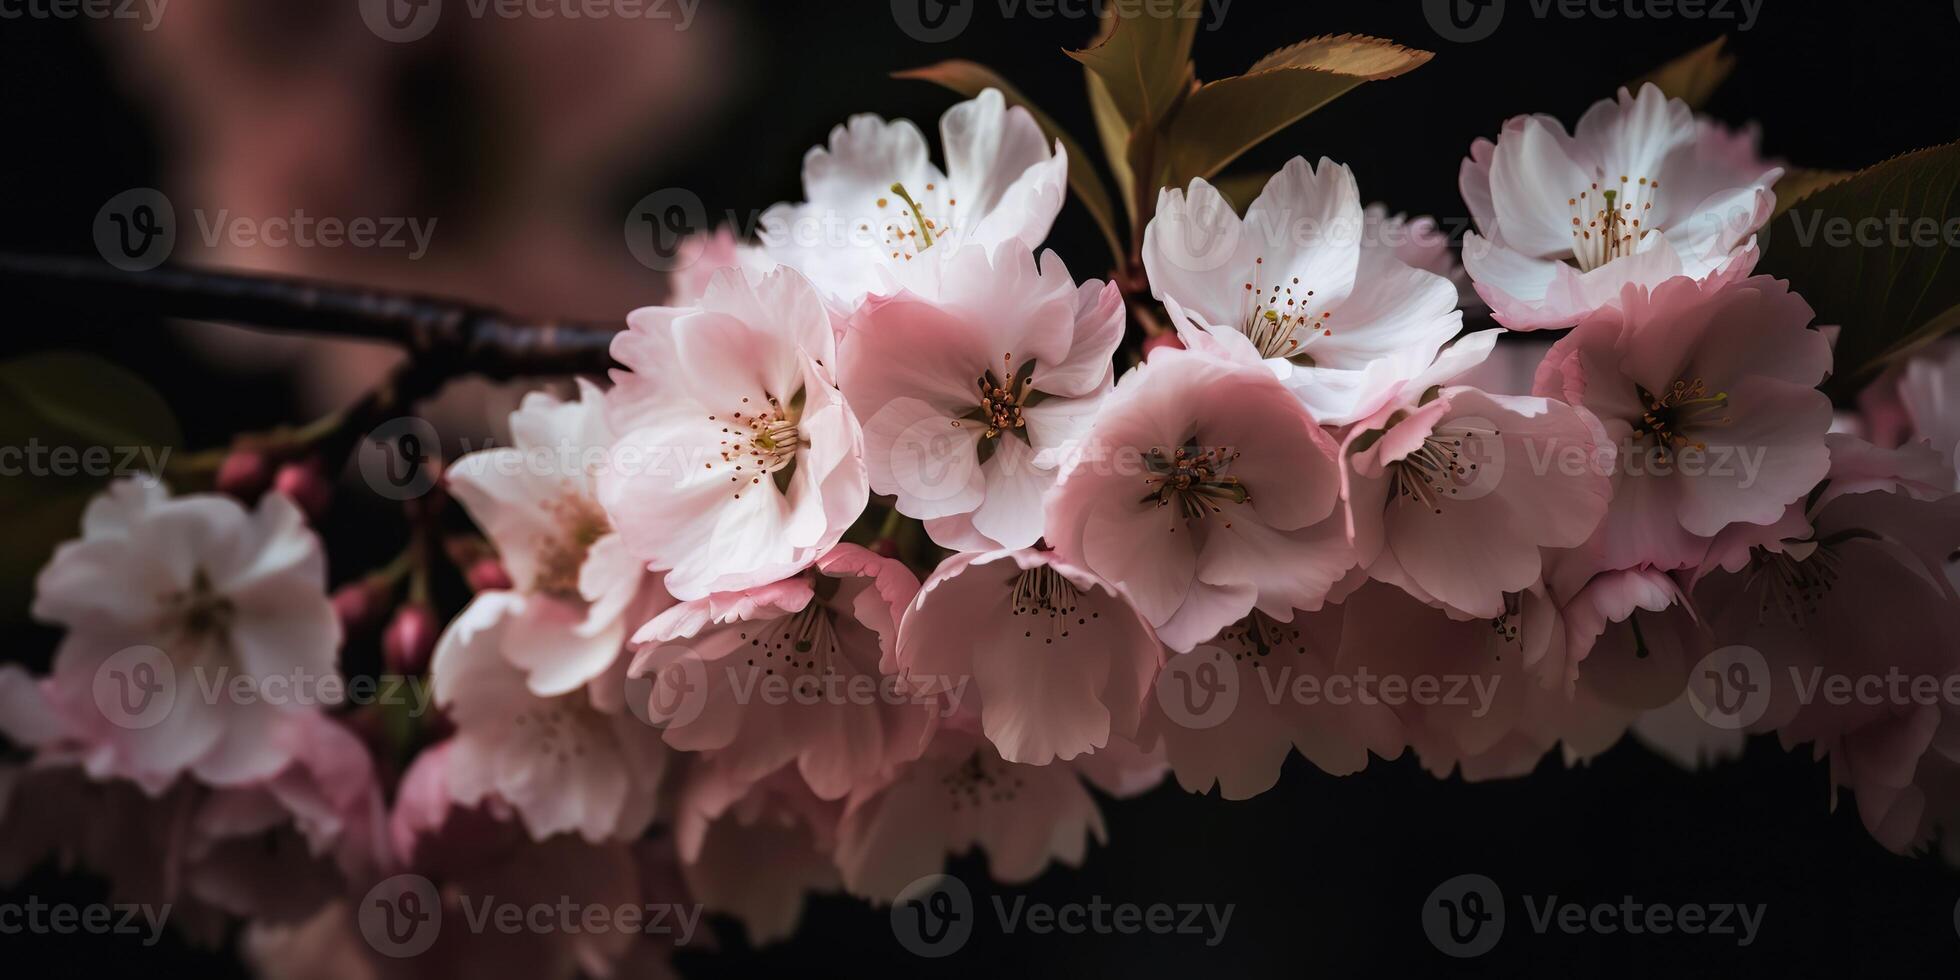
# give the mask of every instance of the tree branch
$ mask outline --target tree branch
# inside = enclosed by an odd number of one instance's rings
[[[10,302],[33,301],[81,312],[144,315],[227,323],[257,329],[389,342],[409,352],[415,384],[402,387],[432,390],[450,377],[478,373],[497,379],[536,375],[599,374],[613,364],[607,352],[618,325],[555,320],[527,321],[487,308],[442,299],[299,279],[168,266],[142,272],[123,271],[93,260],[0,253],[0,291]]]

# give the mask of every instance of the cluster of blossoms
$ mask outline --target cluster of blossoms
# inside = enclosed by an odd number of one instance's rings
[[[404,869],[439,881],[442,900],[530,875],[549,892],[689,900],[741,919],[758,942],[792,933],[806,893],[839,890],[881,902],[976,847],[1002,881],[1081,861],[1105,831],[1095,794],[1134,795],[1163,781],[1237,800],[1272,788],[1292,750],[1336,775],[1409,752],[1428,772],[1482,778],[1528,774],[1549,753],[1580,761],[1633,734],[1689,764],[1732,750],[1749,731],[1812,745],[1886,846],[1960,840],[1960,703],[1825,698],[1807,676],[1960,675],[1960,611],[1947,557],[1960,542],[1958,360],[1925,359],[1884,382],[1864,416],[1838,418],[1819,386],[1832,371],[1831,332],[1784,282],[1751,273],[1780,170],[1758,158],[1753,134],[1725,131],[1650,85],[1598,103],[1569,131],[1545,116],[1518,116],[1463,161],[1460,188],[1477,225],[1463,252],[1469,280],[1501,328],[1464,333],[1459,273],[1446,250],[1395,248],[1383,229],[1418,224],[1368,206],[1349,167],[1293,158],[1241,212],[1205,179],[1161,190],[1139,257],[1168,323],[1141,361],[1122,352],[1136,294],[1075,275],[1043,242],[1066,198],[1068,159],[1027,113],[988,89],[941,119],[942,169],[914,124],[857,115],[803,160],[804,201],[770,209],[756,243],[698,238],[670,305],[635,311],[611,348],[620,370],[569,400],[534,392],[511,418],[512,446],[455,460],[447,486],[494,545],[508,576],[447,624],[428,670],[450,733],[415,756],[388,806],[362,744],[319,710],[196,702],[141,730],[104,722],[101,679],[108,660],[148,643],[175,669],[332,673],[339,639],[319,544],[294,507],[118,485],[42,574],[35,615],[68,629],[51,677],[0,672],[6,734],[36,751],[32,765],[0,772],[6,826],[34,824],[41,794],[122,793],[127,817],[169,846],[77,845],[56,826],[9,836],[175,888],[218,913],[255,910],[255,957],[348,956],[365,888]],[[468,969],[588,970],[659,952],[576,935],[521,951],[449,949]],[[1523,385],[1491,359],[1502,330],[1567,329]],[[503,456],[563,445],[605,448],[577,469],[540,472]]]

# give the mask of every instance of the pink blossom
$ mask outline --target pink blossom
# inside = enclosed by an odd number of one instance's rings
[[[811,285],[794,271],[779,269],[753,281],[734,269],[717,273],[698,306],[638,309],[613,344],[613,356],[626,367],[608,401],[608,419],[620,438],[598,485],[598,495],[629,553],[655,570],[666,570],[665,586],[673,596],[687,600],[764,585],[804,568],[835,545],[866,504],[868,491],[860,428],[834,382],[835,343],[828,315]]]
[[[1356,562],[1338,509],[1339,475],[1332,441],[1270,371],[1196,351],[1164,349],[1126,375],[1108,398],[1081,450],[1047,501],[1047,539],[1062,560],[1119,587],[1173,650],[1186,651],[1257,608],[1277,617],[1319,608],[1335,582]]]
[[[1350,430],[1344,450],[1344,496],[1357,552],[1373,577],[1399,586],[1417,597],[1486,619],[1503,614],[1507,595],[1525,591],[1541,579],[1541,549],[1575,547],[1589,539],[1608,507],[1610,480],[1591,465],[1598,455],[1594,421],[1581,410],[1552,399],[1487,394],[1474,388],[1453,386],[1423,392],[1424,402],[1399,402]]]
[[[1570,136],[1556,120],[1542,115],[1521,115],[1508,120],[1496,142],[1478,139],[1460,168],[1459,187],[1480,232],[1465,235],[1463,262],[1497,321],[1517,331],[1567,327],[1622,301],[1626,286],[1654,287],[1671,277],[1718,281],[1746,276],[1757,260],[1753,233],[1769,219],[1776,200],[1769,187],[1784,173],[1757,157],[1754,131],[1732,132],[1694,116],[1688,106],[1650,83],[1594,104]]]
[[[1124,307],[1117,286],[1090,280],[1077,288],[1053,251],[1036,260],[1016,242],[992,251],[974,245],[958,250],[932,268],[938,284],[869,301],[853,317],[841,347],[840,383],[863,426],[871,489],[895,497],[899,512],[925,520],[928,532],[943,546],[965,550],[1030,547],[1041,535],[1041,498],[1054,482],[1063,452],[1086,428],[1114,375],[1110,359],[1124,332]]]
[[[1536,393],[1582,406],[1598,418],[1615,453],[1612,504],[1587,550],[1601,569],[1650,565],[1667,570],[1692,565],[1705,555],[1709,539],[1734,523],[1768,525],[1782,518],[1785,506],[1815,487],[1830,463],[1824,439],[1832,418],[1830,400],[1815,388],[1832,366],[1829,345],[1823,334],[1807,328],[1813,311],[1781,281],[1758,276],[1726,287],[1677,276],[1649,290],[1629,285],[1620,307],[1601,310],[1554,345],[1537,372]]]
[[[676,605],[647,624],[634,639],[644,645],[631,666],[632,676],[651,678],[644,714],[673,749],[707,754],[734,779],[753,782],[792,762],[812,791],[825,800],[841,799],[860,783],[919,753],[932,728],[938,706],[935,694],[908,690],[879,669],[893,658],[900,615],[918,590],[918,581],[902,563],[853,545],[838,545],[812,568],[787,579],[742,593],[720,593]]]
[[[870,114],[855,115],[831,131],[828,145],[811,148],[803,160],[804,203],[775,205],[763,214],[758,236],[768,257],[807,275],[830,304],[847,315],[870,295],[881,295],[891,287],[890,273],[916,260],[937,261],[950,249],[933,246],[956,242],[993,247],[1011,243],[1030,252],[1043,242],[1064,201],[1068,162],[1059,142],[1051,146],[1026,108],[1008,105],[999,90],[989,89],[951,108],[941,118],[940,133],[946,166],[943,171],[931,161],[925,137],[910,120],[887,121]]]
[[[1405,264],[1393,248],[1363,247],[1366,217],[1350,169],[1323,158],[1317,169],[1296,156],[1272,178],[1241,220],[1223,196],[1204,179],[1194,179],[1187,190],[1161,189],[1156,214],[1145,231],[1143,258],[1154,297],[1163,302],[1181,336],[1203,330],[1242,359],[1261,361],[1324,424],[1342,425],[1372,413],[1393,387],[1427,368],[1462,325],[1454,286],[1443,276]]]
[[[186,772],[210,784],[235,785],[259,782],[292,764],[299,746],[288,734],[295,718],[316,710],[318,703],[301,695],[335,674],[341,628],[326,590],[323,549],[296,506],[280,494],[266,494],[252,512],[223,495],[197,494],[174,498],[158,483],[125,479],[92,501],[83,515],[81,538],[62,544],[38,577],[32,612],[37,619],[67,628],[48,679],[39,686],[41,704],[29,713],[0,715],[0,722],[21,741],[80,764],[95,778],[132,778],[154,794]],[[294,696],[232,696],[241,683],[256,690],[267,679]]]
[[[920,693],[958,693],[971,680],[983,730],[1005,761],[1040,765],[1102,749],[1112,734],[1134,736],[1143,699],[1159,664],[1160,648],[1153,632],[1115,587],[1047,552],[1024,550],[958,554],[946,560],[930,577],[906,611],[895,659],[900,674]]]

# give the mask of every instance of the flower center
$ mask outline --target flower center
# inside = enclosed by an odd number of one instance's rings
[[[895,182],[889,186],[889,192],[897,197],[902,206],[898,218],[884,221],[881,229],[883,245],[894,259],[910,260],[934,244],[936,236],[943,236],[949,229],[926,215],[924,208],[909,192],[901,182]],[[875,202],[881,211],[892,206],[891,199],[880,197]],[[936,184],[928,183],[924,188],[928,193],[935,190]],[[957,203],[953,198],[946,201],[948,208]]]
[[[556,533],[539,542],[536,571],[532,584],[532,591],[571,601],[583,600],[578,585],[580,571],[592,545],[612,529],[603,510],[595,501],[576,492],[569,491],[562,496],[545,504],[544,509],[554,520]]]
[[[569,696],[559,697],[538,703],[515,716],[513,721],[530,745],[534,745],[538,752],[564,765],[587,756],[589,745],[607,740],[610,736],[608,722],[600,713],[576,700],[584,697],[581,691]]]
[[[1246,295],[1246,309],[1242,317],[1241,330],[1264,358],[1287,358],[1311,367],[1313,360],[1303,348],[1315,338],[1331,335],[1331,311],[1322,311],[1317,317],[1307,310],[1315,290],[1303,289],[1296,295],[1295,288],[1301,284],[1297,276],[1286,283],[1272,285],[1269,290],[1262,285],[1263,257],[1257,257],[1253,278],[1244,284]]]
[[[1839,577],[1841,561],[1828,546],[1813,545],[1809,547],[1793,546],[1778,554],[1759,547],[1753,550],[1750,586],[1760,585],[1758,623],[1762,623],[1775,611],[1799,629],[1817,612]]]
[[[1634,254],[1644,236],[1654,229],[1642,223],[1649,220],[1658,181],[1645,176],[1634,178],[1621,174],[1618,187],[1602,188],[1600,181],[1593,181],[1589,188],[1567,199],[1572,211],[1573,260],[1582,272],[1597,268],[1617,258]]]
[[[809,444],[798,428],[806,394],[800,388],[786,406],[774,396],[766,397],[766,408],[749,408],[754,404],[748,396],[741,399],[744,408],[731,413],[720,431],[724,437],[720,442],[719,453],[723,463],[730,467],[730,481],[734,486],[734,499],[739,499],[746,488],[760,484],[762,476],[771,475],[779,491],[786,493],[799,450]],[[710,415],[709,421],[722,421],[718,416]],[[713,462],[703,466],[712,471]]]
[[[739,635],[751,647],[747,665],[763,667],[766,674],[774,675],[779,664],[786,673],[833,675],[837,673],[835,665],[839,655],[834,613],[822,600],[813,597],[804,607],[794,613],[771,620],[756,629],[742,631]]]
[[[1188,521],[1203,518],[1209,513],[1224,513],[1220,501],[1242,504],[1251,501],[1250,491],[1238,479],[1222,472],[1241,455],[1230,448],[1201,449],[1193,445],[1188,445],[1167,455],[1162,448],[1153,448],[1144,458],[1145,465],[1152,475],[1144,480],[1150,489],[1141,501],[1155,500],[1160,507],[1176,505],[1178,515]],[[1174,533],[1177,525],[1174,520],[1169,530]],[[1228,518],[1223,526],[1230,528],[1232,522]]]
[[[1243,619],[1221,631],[1219,638],[1239,650],[1234,655],[1235,660],[1250,660],[1256,665],[1263,665],[1264,660],[1275,652],[1306,653],[1306,645],[1301,641],[1302,633],[1297,623],[1280,623],[1255,608]]]
[[[1498,430],[1465,425],[1454,425],[1447,427],[1440,426],[1425,437],[1421,445],[1406,456],[1392,463],[1389,468],[1395,499],[1417,505],[1441,515],[1443,500],[1460,495],[1461,489],[1475,480],[1479,465],[1473,458],[1479,440],[1499,436]]]
[[[1003,354],[1001,371],[998,375],[990,369],[977,378],[976,385],[980,400],[979,405],[951,423],[957,429],[972,421],[983,426],[982,439],[992,439],[1005,432],[1011,433],[1029,442],[1022,411],[1042,401],[1046,394],[1029,388],[1029,379],[1036,366],[1035,360],[1024,361],[1018,371],[1013,368],[1012,356],[1010,352]],[[983,463],[991,447],[982,445]]]
[[[161,599],[167,621],[175,628],[175,635],[186,648],[220,650],[229,645],[229,636],[236,609],[230,599],[217,593],[206,572],[200,568],[194,571],[192,583],[184,590],[165,594]]]
[[[1670,452],[1686,448],[1705,450],[1707,444],[1689,437],[1690,429],[1730,424],[1731,418],[1726,413],[1729,406],[1727,392],[1708,393],[1703,379],[1677,380],[1665,391],[1657,395],[1638,385],[1636,389],[1645,408],[1641,418],[1632,428],[1635,439],[1651,437],[1655,446]]]
[[[1006,765],[990,766],[977,750],[959,765],[940,777],[940,782],[951,798],[950,805],[952,810],[957,811],[968,808],[977,808],[988,803],[1006,803],[1014,800],[1023,784],[1022,776],[1013,775]]]
[[[1044,565],[1022,571],[1014,581],[1009,614],[1014,617],[1028,616],[1037,619],[1045,617],[1048,621],[1043,629],[1045,646],[1068,636],[1070,619],[1077,625],[1083,625],[1100,614],[1092,612],[1086,617],[1078,615],[1080,607],[1080,592],[1071,581],[1048,566]],[[1035,626],[1031,625],[1024,633],[1024,638],[1034,639]]]

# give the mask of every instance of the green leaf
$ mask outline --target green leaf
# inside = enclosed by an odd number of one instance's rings
[[[1137,208],[1134,172],[1129,163],[1132,131],[1116,106],[1106,84],[1093,71],[1085,70],[1083,74],[1098,135],[1108,164],[1115,179],[1128,216],[1132,223],[1136,221]]]
[[[1960,141],[1898,156],[1804,195],[1774,226],[1758,271],[1786,279],[1817,310],[1817,323],[1841,325],[1833,386],[1842,389],[1960,325],[1960,260],[1954,259],[1953,229],[1960,227]]]
[[[1274,52],[1256,62],[1247,74],[1202,84],[1180,107],[1170,127],[1166,184],[1181,187],[1194,177],[1212,177],[1241,154],[1363,82],[1399,76],[1428,61],[1433,54],[1367,36],[1341,35],[1310,39]]]
[[[1798,168],[1786,168],[1784,175],[1775,183],[1774,190],[1777,200],[1771,220],[1781,215],[1798,202],[1821,188],[1837,183],[1853,175],[1851,171],[1813,170]]]
[[[5,472],[0,472],[0,523],[10,535],[0,563],[0,622],[23,620],[32,596],[34,579],[58,543],[78,535],[80,516],[89,499],[115,476],[138,474],[164,462],[182,440],[174,416],[160,396],[137,376],[95,355],[78,352],[51,352],[26,355],[0,362],[0,446],[8,450]]]
[[[1116,228],[1112,203],[1107,189],[1095,171],[1092,160],[1080,144],[1050,117],[992,69],[968,60],[954,59],[927,66],[893,73],[893,77],[933,82],[971,98],[987,88],[1000,90],[1008,105],[1024,108],[1048,137],[1061,143],[1068,156],[1068,183],[1075,197],[1090,213],[1117,258],[1124,254]]]
[[[1681,99],[1692,108],[1701,109],[1715,91],[1731,74],[1736,64],[1736,57],[1723,52],[1727,36],[1722,36],[1667,63],[1631,83],[1629,87],[1636,92],[1646,83],[1652,82],[1668,97]]]
[[[1256,199],[1273,176],[1272,172],[1259,171],[1222,176],[1214,180],[1213,185],[1232,205],[1237,213],[1242,217],[1252,201]]]
[[[1132,131],[1155,126],[1194,85],[1194,71],[1190,58],[1198,20],[1172,8],[1154,12],[1157,5],[1144,4],[1128,8],[1117,4],[1115,16],[1105,18],[1102,31],[1087,50],[1065,52],[1104,81],[1114,106]]]

